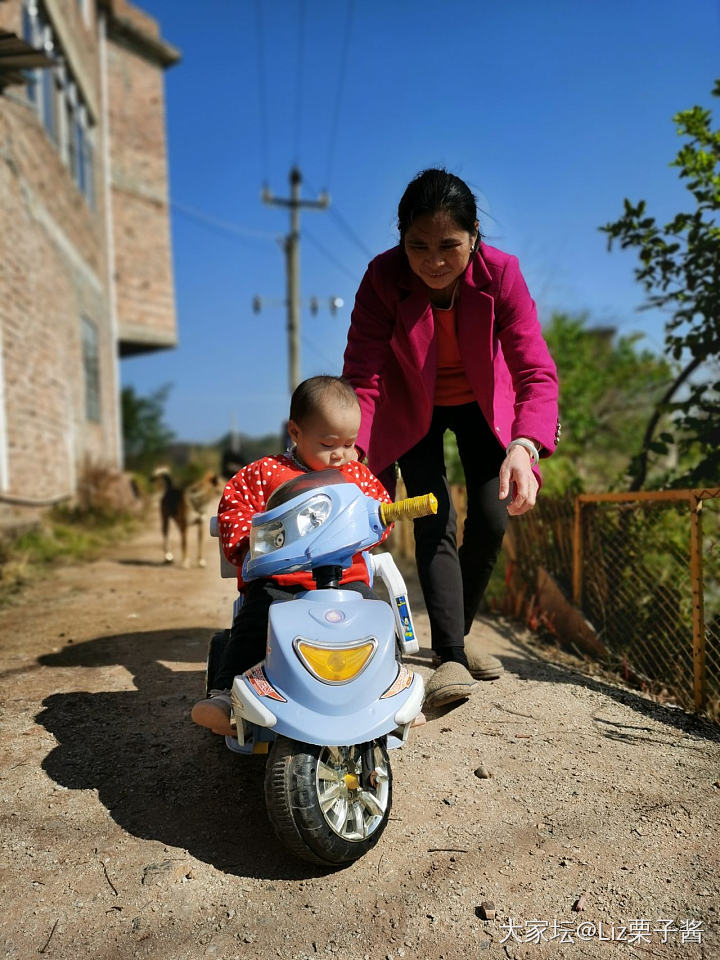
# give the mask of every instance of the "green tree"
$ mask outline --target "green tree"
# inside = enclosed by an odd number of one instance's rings
[[[629,453],[636,447],[636,438],[672,377],[671,365],[663,358],[637,344],[642,335],[616,336],[613,327],[588,327],[588,317],[556,313],[543,333],[557,366],[560,384],[560,418],[563,426],[562,439],[557,452],[543,467],[546,492],[558,494],[589,489],[601,490],[625,485]]]
[[[132,387],[123,387],[121,394],[121,406],[125,462],[128,469],[140,471],[146,471],[153,467],[164,456],[167,446],[176,436],[164,421],[165,404],[172,385],[166,384],[147,396],[139,396]]]
[[[665,352],[681,366],[649,417],[638,452],[631,465],[633,490],[645,484],[651,454],[666,454],[671,446],[692,458],[691,468],[677,471],[674,480],[677,484],[716,483],[720,472],[720,380],[716,371],[720,353],[720,227],[716,222],[720,207],[720,130],[711,129],[711,112],[696,105],[673,116],[678,135],[686,139],[671,165],[677,167],[692,198],[691,210],[678,213],[662,227],[647,213],[645,200],[633,203],[626,198],[622,217],[600,228],[608,235],[609,249],[617,241],[622,248],[637,248],[640,263],[634,273],[647,292],[647,305],[670,313],[665,336]],[[672,414],[672,427],[655,436],[664,413]],[[716,80],[712,95],[720,97],[720,80]]]

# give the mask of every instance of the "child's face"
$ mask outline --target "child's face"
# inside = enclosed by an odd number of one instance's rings
[[[300,424],[290,420],[288,424],[289,435],[296,445],[297,454],[304,464],[312,470],[322,470],[330,467],[337,468],[357,459],[355,444],[360,426],[361,418],[360,410],[357,404],[349,406],[323,406],[307,417]]]

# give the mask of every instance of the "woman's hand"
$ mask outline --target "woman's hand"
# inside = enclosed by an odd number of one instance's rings
[[[519,516],[529,511],[534,507],[539,486],[538,481],[532,469],[532,462],[528,449],[518,445],[511,448],[501,466],[499,474],[499,500],[505,500],[513,489],[513,496],[507,508],[508,512],[511,516]]]

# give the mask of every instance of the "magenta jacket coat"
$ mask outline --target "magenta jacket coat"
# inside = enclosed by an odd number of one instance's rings
[[[356,390],[363,415],[357,446],[366,453],[370,470],[379,475],[425,436],[431,424],[437,362],[432,309],[421,280],[412,272],[400,247],[394,247],[372,260],[357,292],[344,359],[343,374]],[[542,336],[535,306],[520,271],[517,258],[482,243],[460,280],[455,302],[458,340],[466,374],[480,408],[503,448],[515,437],[530,437],[542,444],[544,457],[553,452],[558,440],[558,386],[556,369]]]

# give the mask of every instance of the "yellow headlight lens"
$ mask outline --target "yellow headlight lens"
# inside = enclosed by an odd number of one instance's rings
[[[330,648],[316,646],[306,641],[299,640],[296,645],[298,652],[310,670],[320,679],[330,683],[340,683],[350,680],[359,674],[368,662],[374,652],[376,644],[372,641],[367,641],[350,647],[340,648]]]

